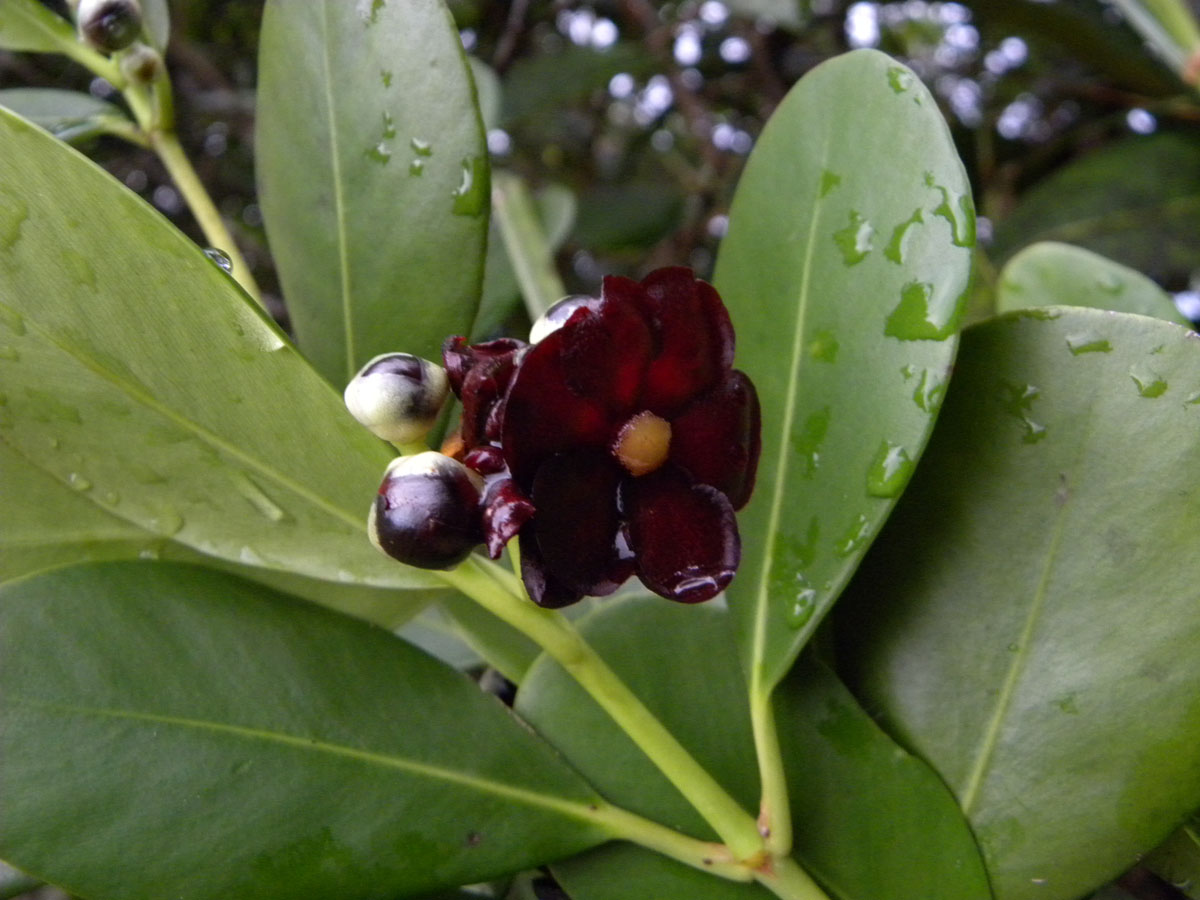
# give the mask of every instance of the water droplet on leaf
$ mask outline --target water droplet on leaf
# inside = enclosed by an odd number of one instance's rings
[[[865,515],[859,514],[836,542],[834,546],[834,552],[840,557],[848,557],[862,547],[870,531],[870,523]]]
[[[462,160],[462,179],[458,188],[452,193],[453,201],[452,211],[455,215],[472,216],[481,216],[487,207],[488,193],[488,167],[486,157],[474,157]]]
[[[1070,335],[1066,338],[1067,346],[1072,355],[1080,355],[1097,352],[1108,353],[1113,349],[1109,340],[1092,334],[1083,333]]]
[[[408,171],[411,176],[422,176],[424,172],[425,164],[423,160],[415,159],[410,162]]]
[[[884,498],[896,497],[907,483],[915,466],[903,446],[884,441],[877,450],[867,474],[867,491],[869,495]]]
[[[899,94],[906,92],[912,86],[913,76],[907,69],[897,66],[893,66],[888,68],[887,77],[889,86],[894,93]]]
[[[289,518],[287,513],[266,494],[251,478],[243,473],[238,473],[234,478],[235,485],[240,494],[253,506],[256,511],[272,522],[277,523],[285,521]]]
[[[816,333],[808,346],[809,354],[815,359],[822,362],[832,363],[836,361],[839,345],[832,331],[827,329]]]
[[[155,532],[168,537],[175,535],[182,530],[184,523],[183,517],[173,510],[167,509],[160,511],[150,519],[149,528]]]
[[[823,198],[829,194],[832,190],[840,185],[842,180],[841,176],[825,168],[822,172],[819,189],[819,197]]]
[[[818,450],[827,433],[831,417],[831,408],[827,406],[807,416],[798,433],[794,431],[791,440],[793,448],[804,464],[803,477],[812,478],[818,467],[820,459]]]
[[[69,474],[67,481],[70,487],[76,491],[83,492],[90,490],[93,486],[92,482],[84,476],[77,472],[73,472]]]
[[[802,575],[797,578],[801,583],[794,598],[786,608],[786,620],[789,627],[798,630],[809,622],[815,610],[815,603],[817,595],[816,590],[808,586]]]
[[[389,70],[380,70],[380,77],[382,85],[386,88],[391,86],[393,79],[393,73]]]
[[[433,150],[430,143],[414,136],[409,142],[412,148],[419,156],[426,157],[432,156]]]
[[[1155,399],[1161,396],[1168,391],[1168,383],[1155,373],[1147,369],[1139,368],[1130,369],[1129,375],[1134,382],[1140,395],[1145,398]]]
[[[872,240],[874,233],[874,228],[860,213],[852,210],[849,215],[851,220],[846,227],[833,233],[833,239],[842,254],[843,260],[847,266],[853,266],[863,261],[872,249]]]
[[[9,250],[13,248],[20,239],[22,226],[28,218],[28,207],[23,198],[16,195],[10,188],[0,188],[0,249]]]
[[[933,298],[933,285],[927,282],[911,281],[902,288],[900,301],[888,317],[884,331],[886,335],[903,340],[945,340],[956,332],[962,305],[955,303],[946,322],[939,322],[929,307]]]
[[[210,247],[204,249],[204,255],[219,268],[227,274],[232,274],[233,268],[233,264],[229,255],[219,248]]]
[[[897,264],[903,264],[905,238],[911,227],[917,224],[924,224],[923,209],[917,208],[909,218],[894,228],[890,239],[884,251],[885,258]]]
[[[391,160],[392,152],[385,142],[381,140],[373,146],[364,151],[364,156],[370,160],[381,165],[387,165]]]

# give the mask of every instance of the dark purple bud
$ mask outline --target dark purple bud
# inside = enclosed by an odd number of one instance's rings
[[[504,547],[534,515],[535,507],[511,478],[498,478],[490,481],[484,493],[482,513],[484,532],[489,556],[493,559],[498,559]]]
[[[396,459],[389,465],[369,514],[368,527],[371,540],[381,551],[405,564],[428,569],[448,569],[463,561],[483,539],[479,502],[483,479],[457,461],[434,451]]]

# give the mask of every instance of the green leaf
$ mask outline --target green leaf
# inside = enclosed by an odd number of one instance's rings
[[[166,559],[210,566],[265,584],[275,589],[390,628],[399,627],[430,603],[456,596],[452,591],[431,588],[403,590],[320,580],[285,571],[252,566],[208,556],[126,521],[22,458],[0,438],[0,497],[4,498],[5,521],[0,536],[0,583],[34,573],[86,561],[145,559]]]
[[[145,563],[120,563],[67,569],[0,588],[0,745],[5,764],[0,770],[0,855],[22,869],[89,898],[366,897],[411,894],[485,879],[580,850],[605,839],[586,819],[596,794],[550,750],[472,682],[380,629],[287,599],[225,575],[190,567]]]
[[[375,354],[401,350],[437,361],[445,336],[468,333],[480,299],[489,196],[486,144],[469,73],[457,32],[439,0],[415,0],[405,3],[289,3],[273,0],[266,5],[260,49],[257,132],[257,168],[268,235],[299,344],[325,376],[340,387]]]
[[[167,0],[141,0],[145,33],[149,36],[151,45],[161,52],[165,52],[169,43],[170,31],[170,13]]]
[[[1164,132],[1152,135],[1131,137],[1106,146],[1069,164],[1025,193],[1013,213],[997,224],[992,252],[997,260],[1006,259],[1023,246],[1038,241],[1060,241],[1084,247],[1144,273],[1162,283],[1172,280],[1184,282],[1200,263],[1195,237],[1200,228],[1200,138],[1184,133]]]
[[[955,793],[981,842],[998,899],[1069,900],[1103,883],[1165,838],[1200,802],[1200,655],[1200,613],[1195,589],[1200,567],[1192,547],[1200,490],[1187,474],[1200,465],[1200,343],[1193,332],[1154,319],[1089,309],[1057,308],[1013,314],[968,329],[940,423],[913,483],[838,609],[838,624],[847,645],[840,659],[866,706],[881,713],[890,732],[934,765]]]
[[[657,71],[658,64],[654,56],[639,42],[619,42],[611,47],[601,50],[571,45],[559,53],[525,57],[516,61],[507,72],[503,84],[502,121],[508,125],[527,122],[536,123],[561,112],[563,107],[606,87],[613,76],[620,73],[628,73],[638,77]]]
[[[858,51],[827,62],[807,74],[772,115],[738,185],[714,280],[730,309],[738,335],[738,364],[754,379],[762,405],[763,441],[756,496],[739,518],[744,551],[740,571],[728,592],[740,626],[751,679],[769,690],[783,675],[851,573],[899,495],[930,431],[952,363],[969,279],[975,223],[969,186],[936,103],[914,74],[877,51]]]
[[[75,30],[70,22],[59,16],[37,0],[5,0],[0,7],[0,48],[17,51],[61,53],[65,44],[72,44],[76,42]]]
[[[80,141],[116,129],[124,131],[133,127],[133,123],[117,106],[85,93],[58,89],[33,87],[0,90],[0,105],[35,123],[60,139],[69,142]]]
[[[806,24],[810,12],[808,0],[727,0],[728,9],[735,14],[755,19],[766,19],[791,30],[798,30]]]
[[[1001,313],[1013,310],[1060,305],[1091,307],[1151,316],[1187,326],[1189,322],[1178,310],[1171,298],[1156,283],[1135,271],[1082,248],[1064,244],[1045,242],[1029,246],[1013,257],[1002,270],[997,287],[996,312]]]
[[[949,793],[927,766],[904,753],[873,724],[836,680],[821,667],[805,664],[779,687],[777,712],[797,824],[797,859],[842,900],[988,900],[986,880],[971,836]],[[716,605],[689,607],[664,603],[660,598],[634,597],[605,603],[581,623],[586,638],[690,751],[739,800],[752,810],[758,802],[757,775],[744,682],[728,612]],[[518,693],[516,707],[607,799],[702,839],[713,835],[668,782],[557,664],[544,656],[535,663]],[[613,844],[555,865],[555,872],[576,900],[617,900],[638,884],[638,896],[706,900],[772,897],[765,888],[725,882],[639,848]]]
[[[238,563],[338,582],[412,588],[440,585],[435,576],[396,564],[371,547],[365,536],[365,515],[391,453],[347,414],[338,396],[222,271],[159,214],[79,154],[28,123],[0,110],[0,385],[0,440],[55,481],[125,521],[208,555]]]

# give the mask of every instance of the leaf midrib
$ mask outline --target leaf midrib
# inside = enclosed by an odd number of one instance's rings
[[[752,693],[762,697],[774,687],[764,676],[770,600],[770,574],[774,560],[774,540],[782,515],[783,498],[790,456],[788,448],[795,417],[800,365],[803,357],[803,341],[806,330],[806,314],[810,296],[817,227],[824,205],[823,199],[818,196],[814,200],[806,238],[807,242],[802,268],[791,358],[790,362],[783,420],[781,425],[777,458],[779,462],[772,487],[771,504],[766,531],[756,602],[754,636],[751,673]],[[828,162],[830,137],[828,131],[818,167],[823,170]]]
[[[416,776],[444,782],[532,807],[545,809],[595,825],[595,805],[600,802],[598,796],[590,801],[573,801],[419,761],[397,756],[365,750],[308,737],[209,720],[116,708],[81,706],[10,695],[5,696],[5,703],[25,706],[60,714],[122,720],[215,733],[245,740],[278,745],[353,760],[368,765],[397,770]]]
[[[22,315],[27,327],[51,345],[121,391],[126,397],[185,430],[217,450],[237,460],[263,477],[302,498],[335,518],[357,530],[365,528],[361,517],[344,510],[278,470],[269,466],[190,419],[177,412],[137,386],[123,379],[87,354],[79,347],[61,342],[35,319]],[[61,479],[37,460],[17,451],[28,461],[61,483]],[[0,300],[0,307],[15,313],[19,311]],[[110,514],[115,514],[93,499],[92,503]],[[117,516],[143,529],[138,522]]]
[[[332,87],[332,61],[330,57],[329,22],[329,9],[332,4],[322,2],[321,29],[321,41],[323,72],[323,83],[327,115],[327,132],[329,136],[329,153],[338,250],[339,281],[342,321],[345,337],[345,361],[347,381],[352,380],[356,372],[353,321],[353,312],[350,300],[349,267],[349,257],[345,216],[345,198],[343,193],[340,154],[340,134],[334,108],[334,99]]]

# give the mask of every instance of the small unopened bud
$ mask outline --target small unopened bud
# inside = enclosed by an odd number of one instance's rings
[[[432,450],[410,456],[397,458],[389,465],[368,517],[368,531],[372,543],[383,552],[405,564],[428,569],[447,569],[464,560],[483,540],[480,501],[483,480],[458,461]]]
[[[105,53],[112,53],[128,47],[137,39],[142,27],[142,10],[137,0],[79,0],[76,12],[79,33],[85,41],[98,51]]]
[[[160,54],[153,48],[141,42],[137,42],[131,46],[121,59],[120,66],[122,73],[133,83],[146,85],[151,83],[163,72],[163,60]]]
[[[530,343],[535,344],[563,326],[566,322],[579,308],[595,306],[599,303],[599,299],[585,295],[569,295],[553,303],[533,324],[530,334]]]
[[[376,357],[364,366],[346,387],[344,394],[345,404],[356,420],[384,440],[399,444],[408,444],[422,439],[433,426],[448,394],[448,381],[442,368],[428,361],[408,354],[392,353]]]

